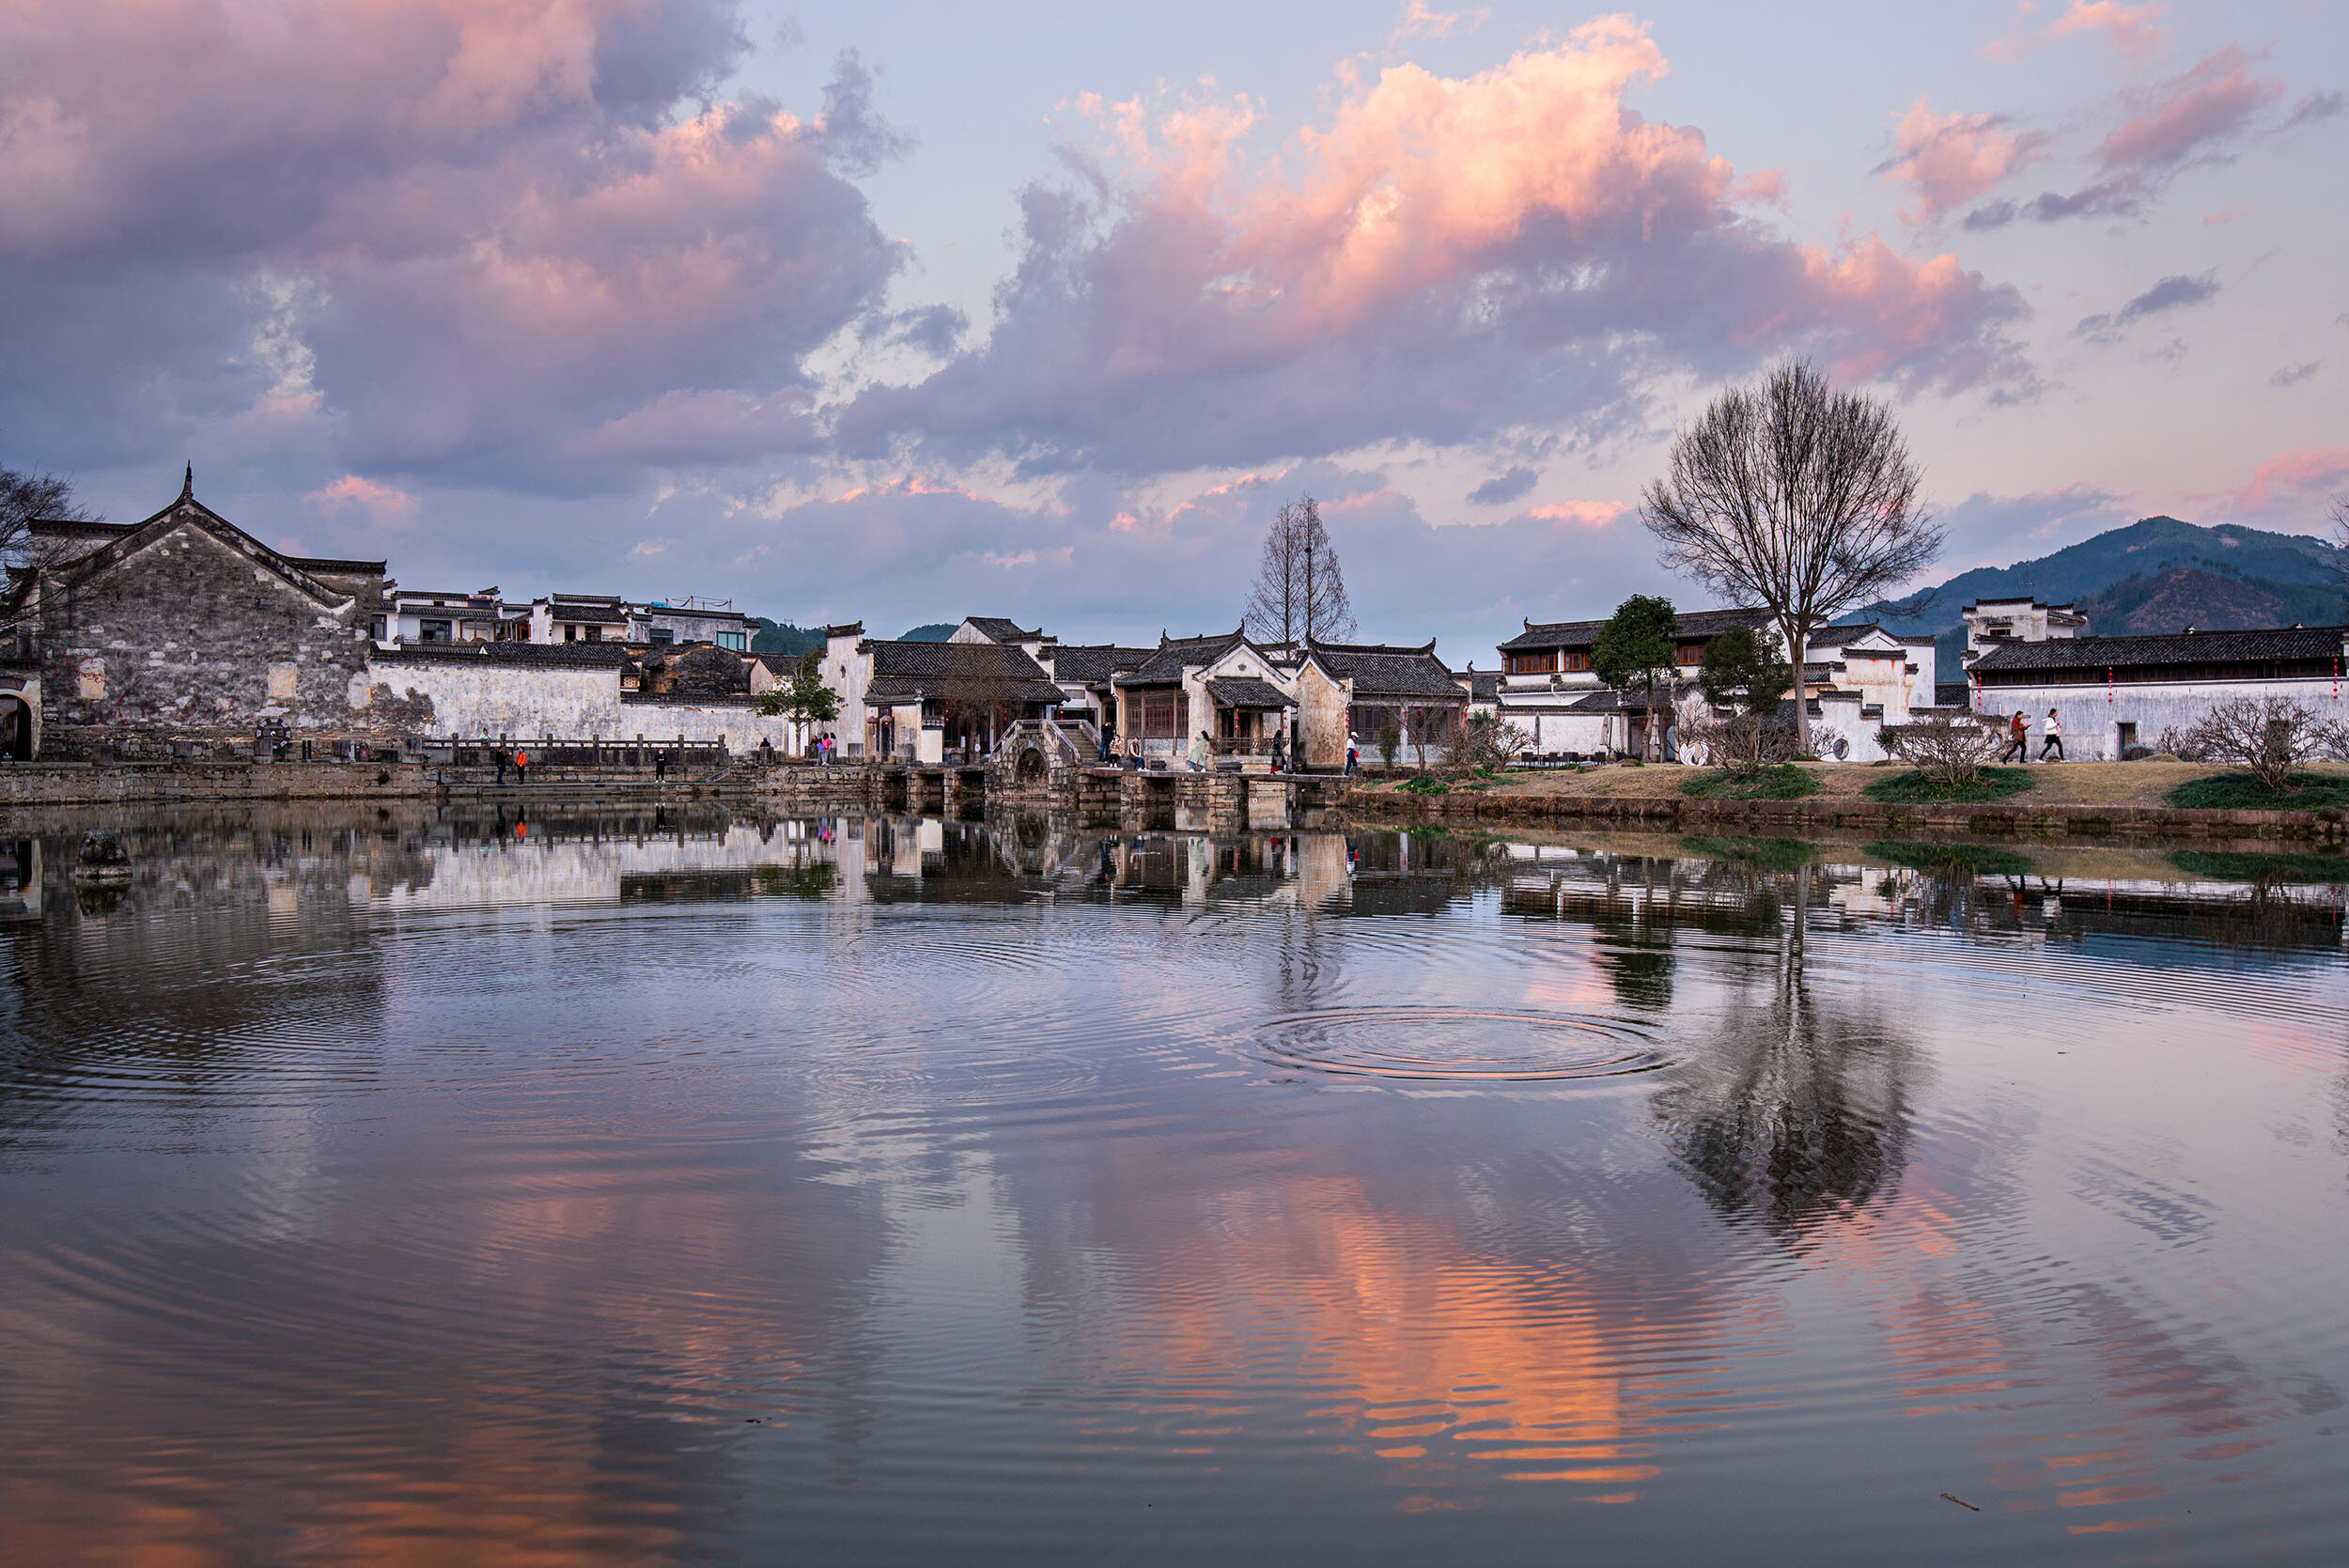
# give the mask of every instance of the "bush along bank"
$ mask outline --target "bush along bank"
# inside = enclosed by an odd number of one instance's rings
[[[1896,841],[1940,833],[1992,836],[2349,843],[2344,814],[2326,811],[2262,810],[2052,803],[2033,800],[2028,794],[1983,802],[1881,800],[1814,793],[1792,799],[1703,797],[1681,794],[1523,793],[1502,790],[1426,794],[1355,788],[1334,802],[1348,819],[1367,824],[1468,823],[1533,827],[1583,824],[1750,837],[1792,836],[1810,830],[1833,830]]]

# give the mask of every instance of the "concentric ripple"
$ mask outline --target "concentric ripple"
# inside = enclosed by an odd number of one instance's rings
[[[1336,1075],[1444,1082],[1519,1082],[1601,1079],[1653,1071],[1666,1063],[1644,1028],[1627,1020],[1591,1015],[1558,1015],[1493,1009],[1403,1006],[1325,1009],[1270,1019],[1256,1035],[1263,1051],[1283,1064]]]

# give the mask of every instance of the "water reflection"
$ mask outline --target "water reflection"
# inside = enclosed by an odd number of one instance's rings
[[[620,814],[234,812],[117,820],[137,873],[101,899],[70,874],[81,818],[25,822],[0,866],[0,1515],[22,1560],[696,1561],[787,1550],[860,1560],[1289,1557],[1300,1536],[1348,1559],[1527,1560],[1571,1538],[1598,1560],[1683,1561],[1715,1552],[1727,1516],[1761,1560],[1808,1560],[1828,1518],[1859,1556],[2062,1556],[2074,1530],[2154,1529],[2166,1557],[2226,1562],[2254,1530],[2277,1560],[2318,1561],[2336,1535],[2345,1260],[2320,1238],[2349,1219],[2339,897],[2330,887],[2198,882],[2153,854],[1968,876],[1842,846],[1526,842],[1426,833],[1097,833],[1058,818],[791,820],[704,806]],[[1943,1489],[1987,1506],[1937,1533]]]

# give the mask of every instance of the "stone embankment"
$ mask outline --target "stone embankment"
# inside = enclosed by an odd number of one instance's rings
[[[1889,804],[1843,797],[1814,797],[1793,800],[1695,799],[1675,795],[1517,794],[1455,791],[1440,796],[1356,788],[1341,804],[1349,820],[1388,824],[1433,823],[1542,827],[1564,824],[1683,831],[1700,829],[1754,835],[1781,835],[1808,831],[1857,832],[1879,836],[2061,837],[2085,839],[2279,840],[2336,844],[2344,843],[2344,820],[2339,813],[2198,809],[2147,806],[2030,802],[2021,797],[1984,804]]]
[[[178,761],[165,763],[47,762],[0,765],[0,809],[54,805],[412,799],[431,798],[439,788],[432,769],[411,763],[215,763]]]

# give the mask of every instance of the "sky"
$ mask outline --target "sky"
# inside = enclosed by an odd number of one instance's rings
[[[1265,527],[1283,500],[1318,498],[1367,640],[1419,644],[1484,667],[1522,621],[1602,614],[1633,591],[1706,601],[1661,569],[1635,508],[1674,434],[1716,393],[1797,353],[1895,407],[1949,544],[1927,580],[2039,555],[2145,514],[2314,533],[2349,482],[2349,272],[2339,173],[2349,140],[2349,7],[2070,0],[1929,7],[1659,4],[1622,13],[1501,4],[987,8],[887,0],[829,8],[682,0],[0,0],[0,465],[56,471],[117,521],[163,506],[192,460],[201,500],[280,549],[376,559],[408,587],[708,596],[801,625],[862,619],[877,636],[970,613],[1008,615],[1074,641],[1149,642],[1237,625]]]

